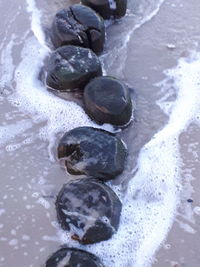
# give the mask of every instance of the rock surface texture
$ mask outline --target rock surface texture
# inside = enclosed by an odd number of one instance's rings
[[[116,194],[106,185],[96,180],[92,179],[80,179],[82,180],[77,180],[64,185],[57,197],[56,203],[56,207],[58,220],[62,228],[70,232],[72,239],[79,241],[82,244],[90,244],[98,242],[109,239],[118,229],[122,205]]]
[[[126,125],[131,120],[132,114],[132,103],[128,87],[120,81],[114,78],[110,77],[99,77],[94,79],[88,84],[86,86],[84,90],[84,99],[85,109],[88,115],[98,123],[102,124],[107,123],[120,126],[121,125]]]
[[[57,48],[64,45],[73,45],[80,46],[92,49],[95,53],[99,53],[103,51],[105,40],[105,28],[103,19],[94,11],[89,7],[79,4],[71,5],[68,9],[64,9],[58,12],[55,17],[52,26],[51,38],[53,45]]]
[[[123,171],[127,153],[126,149],[123,143],[119,138],[112,134],[106,131],[90,127],[80,127],[72,130],[66,133],[62,138],[59,143],[58,148],[58,159],[65,159],[65,164],[69,173],[75,175],[79,175],[83,174],[89,176],[95,177],[104,181],[111,179],[113,179]]]
[[[47,85],[52,88],[58,90],[63,91],[79,89],[83,89],[86,84],[92,79],[97,76],[102,76],[102,71],[101,64],[98,58],[94,52],[89,49],[80,47],[72,46],[63,46],[54,51],[51,55],[47,63],[46,72],[47,72],[46,81]]]
[[[127,7],[127,0],[81,0],[82,4],[83,4],[90,7],[96,11],[98,13],[105,19],[109,19],[112,17],[117,18],[115,19],[125,16]]]
[[[71,248],[63,247],[57,251],[48,259],[46,263],[46,267],[103,267],[103,265],[100,261],[99,258],[92,254],[85,251],[73,248]]]

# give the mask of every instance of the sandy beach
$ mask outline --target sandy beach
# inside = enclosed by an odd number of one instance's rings
[[[199,32],[200,18],[200,0],[167,0],[163,1],[129,0],[129,9],[125,18],[107,27],[107,37],[105,51],[100,57],[106,74],[114,76],[126,82],[131,89],[131,94],[135,108],[134,119],[130,125],[122,131],[117,133],[127,145],[129,153],[125,171],[113,182],[109,184],[120,196],[124,206],[119,232],[109,241],[98,245],[81,247],[98,255],[108,267],[198,267],[200,263],[199,243],[200,221],[200,183],[198,178],[200,170],[199,129],[200,109],[198,109],[199,81],[200,74],[198,67],[200,36]],[[33,267],[43,266],[49,255],[58,249],[60,245],[68,243],[72,246],[77,246],[76,242],[70,243],[69,238],[58,226],[54,205],[55,197],[67,179],[73,179],[60,165],[56,158],[56,147],[59,139],[64,132],[79,126],[97,126],[82,110],[80,98],[75,105],[68,94],[55,95],[48,91],[38,78],[45,58],[50,53],[43,33],[48,31],[55,13],[60,9],[80,1],[32,1],[10,0],[5,3],[0,1],[1,10],[5,10],[0,19],[1,42],[0,47],[1,62],[0,67],[0,162],[1,169],[0,180],[1,184],[0,203],[0,266]],[[191,91],[191,96],[186,94]]]

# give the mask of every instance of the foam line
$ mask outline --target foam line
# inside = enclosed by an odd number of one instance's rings
[[[38,8],[37,10],[36,4],[34,0],[26,0],[27,6],[27,10],[31,15],[31,28],[35,36],[38,40],[40,44],[44,46],[48,49],[45,43],[45,35],[42,29],[41,24],[41,17],[42,15],[41,10],[40,12]]]

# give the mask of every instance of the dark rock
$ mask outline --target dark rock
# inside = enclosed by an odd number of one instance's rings
[[[96,11],[98,13],[105,19],[110,19],[111,15],[111,11],[109,3],[109,0],[81,0],[82,4],[83,4],[90,7]]]
[[[121,140],[114,135],[106,131],[90,127],[80,127],[72,130],[64,135],[61,140],[58,147],[58,158],[62,158],[65,160],[65,164],[69,173],[75,175],[79,175],[83,174],[89,176],[96,177],[105,181],[106,180],[112,179],[123,171],[127,152],[125,147]]]
[[[103,265],[100,261],[98,257],[97,257],[93,254],[85,251],[74,248],[63,247],[57,251],[48,259],[46,263],[46,267],[57,267],[61,266],[66,267],[103,267]]]
[[[96,11],[98,13],[105,19],[110,19],[111,17],[118,18],[125,16],[127,7],[127,0],[81,0],[82,4],[83,4],[90,7]]]
[[[59,90],[73,90],[78,88],[83,89],[86,84],[93,78],[97,76],[102,76],[102,71],[101,64],[98,58],[94,52],[89,49],[80,47],[72,46],[63,46],[54,51],[51,55],[46,67],[47,75],[46,82],[49,87]]]
[[[90,8],[86,6],[77,4],[70,6],[68,9],[64,9],[58,12],[55,17],[52,25],[52,29],[51,38],[54,45],[57,48],[64,45],[71,45],[82,46],[87,48],[91,48],[95,53],[99,53],[103,51],[105,40],[105,28],[103,19],[94,11]]]
[[[125,16],[127,8],[127,0],[115,0],[115,3],[116,1],[116,10],[114,12],[114,17],[116,18],[120,18],[124,16]],[[111,0],[113,1],[114,1],[114,0]]]
[[[101,124],[104,123],[109,123],[114,125],[118,125],[118,126],[127,124],[130,120],[132,115],[132,103],[128,87],[117,79],[110,77],[99,77],[94,79],[87,84],[84,90],[84,99],[85,109],[88,115],[97,122]]]
[[[109,239],[118,229],[122,205],[116,194],[106,185],[93,179],[89,178],[90,179],[83,179],[74,181],[67,184],[63,186],[57,197],[56,203],[56,207],[58,220],[62,228],[70,232],[71,238],[78,241],[82,244],[90,244],[98,242]]]

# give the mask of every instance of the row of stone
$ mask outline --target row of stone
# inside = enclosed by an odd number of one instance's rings
[[[101,64],[97,56],[90,49],[68,45],[59,48],[52,53],[47,63],[46,72],[47,72],[46,81],[47,86],[55,90],[62,91],[81,89],[83,89],[83,95],[84,109],[89,116],[99,124],[108,123],[119,126],[125,125],[129,123],[132,117],[133,109],[129,89],[127,85],[115,78],[106,76],[102,77],[102,69]]]
[[[103,19],[89,7],[100,13],[105,19],[122,17],[126,12],[127,0],[82,0],[83,5],[74,5],[57,13],[53,22],[51,38],[54,45],[57,49],[52,53],[47,64],[46,86],[56,90],[63,91],[84,89],[84,105],[86,113],[99,124],[108,123],[115,125],[125,125],[130,121],[132,114],[132,103],[127,86],[113,77],[102,77],[102,66],[96,54],[102,52],[105,40],[105,29]],[[72,239],[82,244],[91,244],[109,239],[118,229],[122,205],[116,194],[103,182],[114,178],[123,171],[127,153],[124,143],[113,134],[103,130],[89,127],[81,127],[72,130],[63,136],[58,146],[58,158],[64,162],[69,173],[73,175],[86,175],[84,178],[69,182],[63,186],[56,199],[56,208],[58,221],[63,229],[69,231]],[[103,266],[99,259],[91,253],[73,248],[63,247],[52,255],[46,262],[46,267],[66,266],[97,267]]]
[[[84,91],[83,99],[85,112],[99,124],[108,123],[119,126],[127,125],[130,121],[132,116],[133,110],[129,89],[127,85],[113,77],[102,77],[102,68],[100,60],[94,52],[102,52],[105,40],[105,29],[103,19],[94,11],[89,7],[77,4],[57,13],[52,24],[51,38],[52,42],[57,49],[51,54],[46,66],[46,83],[49,88],[60,91],[74,91],[78,89]],[[82,1],[93,7],[94,2],[96,3],[95,8],[97,10],[109,1],[103,1],[100,6],[99,1]],[[116,7],[126,7],[126,1],[116,1]],[[110,2],[108,6],[113,6]]]
[[[103,182],[114,178],[123,171],[127,152],[125,146],[119,138],[112,134],[103,130],[90,127],[80,127],[72,130],[64,135],[59,144],[58,149],[58,157],[64,159],[68,172],[75,175],[85,174],[86,178],[78,179],[74,181],[70,182],[63,186],[57,197],[56,204],[57,217],[62,229],[70,231],[72,239],[79,241],[82,244],[90,244],[109,239],[118,228],[119,224],[121,209],[122,205],[116,194],[106,185]]]
[[[127,153],[125,146],[121,140],[113,134],[103,130],[90,127],[79,127],[70,131],[63,136],[58,146],[58,158],[63,159],[67,168],[68,172],[74,175],[78,175],[85,174],[83,178],[69,182],[63,186],[58,195],[55,203],[58,221],[62,228],[70,233],[71,238],[84,245],[91,244],[107,240],[118,230],[122,206],[118,197],[110,187],[103,183],[103,182],[114,178],[123,171]],[[63,263],[67,258],[68,265],[61,265],[64,266],[83,266],[87,263],[87,266],[103,266],[97,257],[89,253],[79,250],[65,247],[53,254],[46,263],[46,267],[56,267],[61,262]],[[74,261],[74,265],[69,265],[73,263]]]

